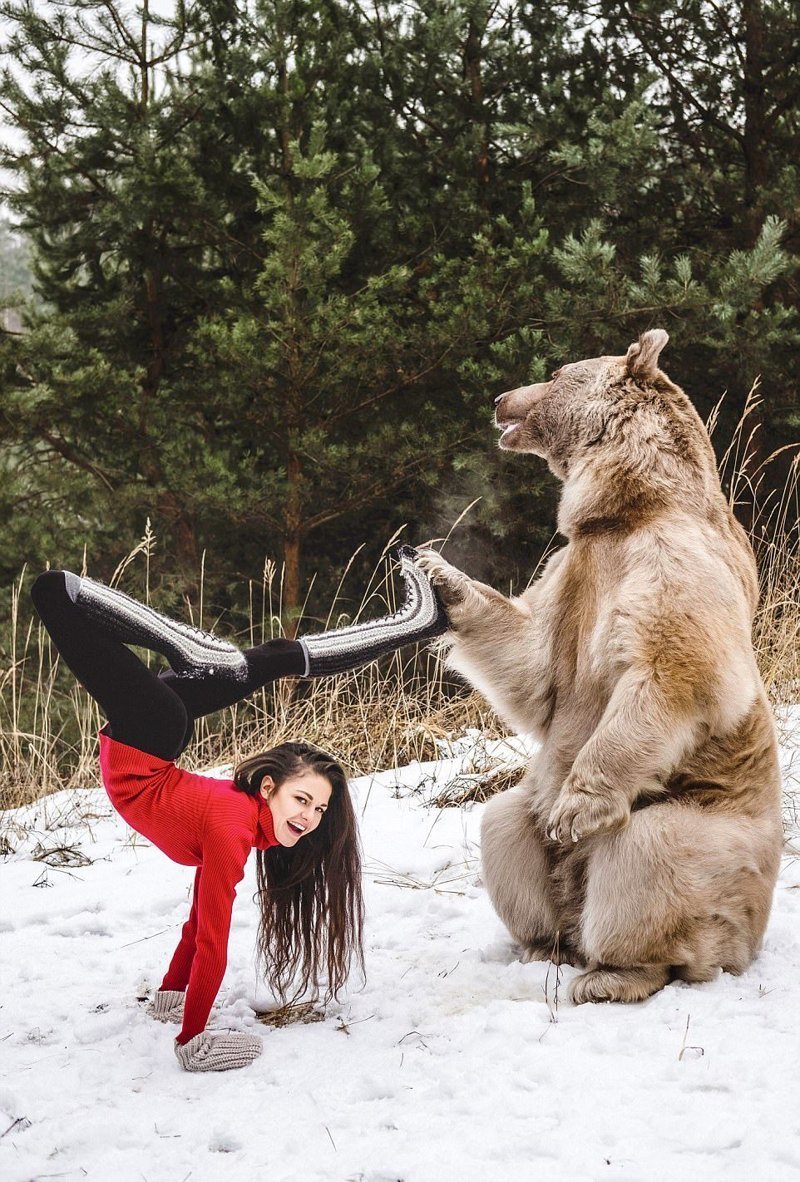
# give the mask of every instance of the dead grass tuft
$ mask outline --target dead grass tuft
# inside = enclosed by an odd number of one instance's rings
[[[275,1028],[281,1028],[295,1024],[310,1024],[324,1021],[326,1016],[325,1010],[316,1003],[311,1001],[304,1002],[293,1002],[276,1008],[263,1011],[256,1011],[256,1019],[263,1024]]]
[[[438,808],[458,807],[469,802],[484,803],[494,795],[517,785],[525,772],[525,764],[505,762],[483,773],[459,774],[446,784],[442,791],[432,798],[431,804]]]
[[[41,862],[54,868],[72,867],[77,868],[91,865],[92,859],[88,858],[77,846],[65,845],[44,846],[38,842],[30,854],[32,860]]]

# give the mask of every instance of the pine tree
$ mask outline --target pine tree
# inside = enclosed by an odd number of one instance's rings
[[[416,151],[410,156],[391,117],[372,124],[380,47],[355,10],[336,4],[314,7],[315,21],[298,19],[297,6],[276,1],[259,9],[258,21],[237,31],[237,40],[216,36],[214,70],[231,79],[245,39],[258,87],[219,88],[232,126],[259,129],[249,140],[239,135],[234,190],[245,195],[244,178],[249,178],[255,199],[255,215],[241,213],[237,238],[261,264],[241,277],[240,302],[227,290],[225,313],[210,317],[197,339],[199,372],[213,372],[213,358],[221,361],[224,374],[204,396],[218,423],[226,422],[223,445],[231,459],[219,464],[217,484],[205,490],[237,532],[228,564],[259,569],[255,546],[278,550],[285,567],[284,604],[290,619],[297,616],[307,585],[302,558],[307,549],[337,565],[364,541],[372,551],[395,531],[404,510],[420,522],[420,499],[428,501],[477,425],[459,368],[475,355],[475,340],[495,337],[508,319],[509,280],[494,277],[508,262],[474,228],[483,224],[478,189],[460,199],[474,233],[457,235],[469,249],[456,258],[442,250],[423,219],[427,164]],[[416,185],[399,197],[400,176]]]
[[[412,539],[446,532],[474,501],[448,545],[455,558],[495,582],[526,578],[553,528],[553,484],[541,468],[498,454],[490,421],[494,395],[544,376],[566,359],[624,349],[643,328],[663,323],[673,335],[668,368],[707,412],[725,389],[735,418],[756,375],[762,374],[765,451],[796,436],[797,177],[788,145],[796,131],[796,18],[785,0],[744,0],[726,11],[684,0],[665,9],[565,0],[546,6],[464,0],[359,3],[354,0],[210,0],[155,19],[145,3],[136,22],[116,23],[111,0],[77,0],[71,7],[5,4],[17,30],[0,100],[28,139],[4,158],[16,173],[16,208],[31,242],[40,304],[23,337],[1,339],[3,510],[0,538],[11,574],[21,561],[80,555],[84,539],[106,574],[151,518],[162,545],[154,560],[157,576],[189,590],[203,551],[214,605],[235,604],[268,555],[284,565],[288,623],[293,623],[316,569],[325,607],[344,561],[363,543],[365,567],[403,523]],[[23,513],[37,521],[26,541]]]
[[[189,130],[202,115],[202,104],[182,77],[189,40],[191,9],[178,5],[174,19],[152,16],[146,0],[135,18],[124,19],[114,4],[79,0],[68,8],[26,2],[3,5],[2,14],[13,28],[0,81],[0,104],[26,138],[22,146],[6,146],[2,162],[17,175],[8,198],[32,247],[35,281],[40,304],[11,370],[7,370],[6,428],[37,465],[30,464],[29,502],[53,508],[46,486],[80,489],[81,520],[65,512],[59,521],[68,553],[89,531],[97,553],[119,557],[120,531],[138,537],[148,511],[156,518],[184,576],[199,562],[192,508],[184,494],[182,454],[199,427],[192,409],[174,400],[174,372],[186,330],[206,305],[207,200],[188,159]]]
[[[25,240],[14,228],[8,218],[0,218],[0,311],[16,308],[32,292],[32,282],[28,246]]]

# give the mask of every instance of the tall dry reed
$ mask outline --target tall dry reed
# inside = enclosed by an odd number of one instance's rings
[[[749,392],[743,412],[720,462],[720,474],[734,512],[749,521],[750,540],[757,558],[760,582],[760,599],[754,625],[754,645],[761,674],[774,705],[783,705],[800,700],[800,452],[797,444],[787,446],[760,459],[758,410],[760,402],[757,381]],[[713,434],[718,419],[719,403],[709,419],[709,431]],[[778,471],[785,472],[783,479],[775,479]]]
[[[235,763],[256,751],[291,738],[305,738],[331,751],[353,775],[437,756],[436,740],[451,737],[468,725],[501,734],[498,721],[480,698],[446,679],[435,654],[424,646],[396,653],[391,658],[346,675],[307,682],[287,680],[269,685],[242,703],[197,722],[193,743],[181,760],[189,769]],[[7,666],[0,674],[0,809],[15,808],[60,789],[98,783],[96,734],[102,721],[97,707],[64,667],[28,601],[29,576],[24,570],[11,589]],[[266,561],[260,583],[248,586],[249,619],[245,634],[234,638],[244,647],[281,634],[281,579],[273,562]],[[392,573],[395,563],[384,554],[351,620],[373,618],[396,609],[397,582]],[[149,602],[149,558],[154,539],[149,529],[139,545],[120,563],[111,581],[116,583],[125,572],[125,591]],[[326,619],[308,627],[310,632],[352,621],[340,611],[345,570]],[[192,622],[224,633],[224,625],[203,618],[204,578],[201,568],[198,612],[188,612]]]
[[[494,736],[504,733],[500,723],[479,696],[446,679],[435,654],[425,649],[400,651],[390,659],[345,676],[304,683],[287,681],[269,686],[248,700],[198,723],[194,743],[183,759],[187,767],[203,767],[234,763],[269,744],[301,736],[333,752],[353,774],[437,758],[437,743],[474,727]],[[28,579],[24,570],[11,588],[10,620],[0,650],[10,654],[0,674],[0,809],[13,808],[62,788],[97,783],[96,734],[101,721],[96,706],[65,671],[27,600]],[[754,628],[754,642],[761,671],[772,701],[778,706],[800,700],[800,539],[798,527],[800,457],[795,454],[786,467],[787,475],[780,488],[763,495],[766,474],[781,458],[779,454],[755,463],[757,393],[755,386],[719,469],[733,505],[739,510],[746,504],[760,573],[762,594]],[[273,562],[266,561],[260,582],[249,584],[249,621],[246,634],[235,639],[245,646],[280,634],[282,580]],[[395,609],[396,584],[388,555],[390,540],[352,619],[372,618]],[[149,525],[142,540],[116,569],[114,580],[126,573],[125,590],[149,601],[150,554],[155,540]],[[341,592],[352,558],[344,571],[326,618],[315,630],[341,623]],[[195,624],[208,627],[218,622],[204,618],[203,569]],[[713,431],[718,415],[717,408],[708,423]]]

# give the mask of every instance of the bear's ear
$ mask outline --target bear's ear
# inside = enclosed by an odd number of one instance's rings
[[[652,329],[642,334],[637,341],[630,346],[626,356],[626,369],[631,376],[643,378],[647,380],[654,377],[658,369],[658,357],[670,338],[664,329]]]

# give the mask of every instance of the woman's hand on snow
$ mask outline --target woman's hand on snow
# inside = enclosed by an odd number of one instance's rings
[[[157,1021],[182,1023],[185,998],[185,993],[181,991],[165,990],[157,990],[145,1011]]]
[[[184,1044],[175,1043],[175,1053],[181,1066],[188,1071],[222,1071],[245,1067],[262,1053],[262,1040],[259,1036],[238,1032],[220,1033],[203,1031]]]

